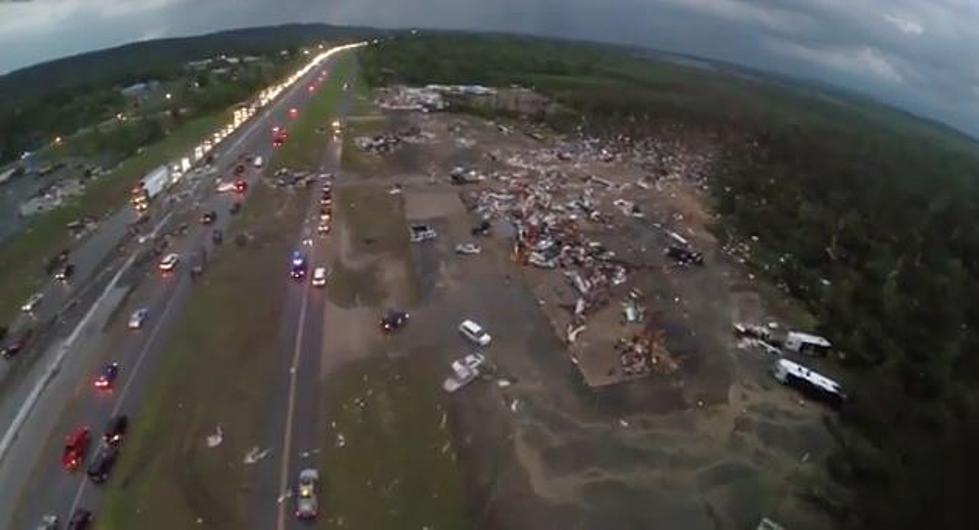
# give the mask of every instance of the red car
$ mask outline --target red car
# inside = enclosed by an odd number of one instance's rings
[[[247,181],[241,179],[237,179],[234,184],[234,188],[236,193],[245,193],[247,189],[248,185]]]
[[[298,109],[294,107],[289,109],[289,117],[292,119],[296,119],[298,116]]]
[[[67,437],[62,459],[62,463],[65,469],[69,471],[75,471],[82,464],[89,442],[89,429],[86,427],[80,427]]]

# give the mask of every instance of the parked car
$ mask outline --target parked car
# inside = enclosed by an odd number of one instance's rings
[[[462,322],[458,328],[461,334],[469,340],[479,346],[485,346],[489,345],[491,341],[491,337],[484,329],[484,328],[475,322],[467,319]]]

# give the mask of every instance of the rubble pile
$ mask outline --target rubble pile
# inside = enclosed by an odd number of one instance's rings
[[[496,95],[495,89],[477,85],[433,85],[422,87],[416,87],[396,86],[378,91],[375,103],[382,109],[426,112],[441,111],[449,108],[448,97],[482,97]]]
[[[588,235],[596,229],[613,228],[614,207],[630,217],[642,217],[638,205],[620,196],[625,188],[600,177],[571,178],[557,168],[545,166],[535,179],[531,177],[542,169],[527,157],[514,155],[508,158],[518,170],[510,174],[494,172],[487,181],[501,186],[490,186],[472,194],[466,202],[487,227],[491,220],[501,220],[514,225],[513,259],[523,265],[544,269],[559,269],[574,294],[574,303],[558,305],[568,311],[569,319],[564,327],[565,339],[571,348],[573,358],[581,357],[580,351],[588,346],[582,339],[587,332],[589,320],[597,313],[610,306],[616,289],[625,289],[632,266],[603,244]],[[633,378],[649,374],[656,367],[666,370],[676,367],[665,350],[661,336],[651,329],[637,334],[633,332],[615,342],[614,349],[620,365],[616,375],[625,378]],[[628,324],[648,324],[641,291],[628,290],[623,308]],[[552,152],[543,154],[544,159],[560,156]],[[465,174],[460,167],[452,174]]]
[[[641,376],[646,375],[655,370],[661,373],[669,373],[675,371],[678,367],[676,363],[666,351],[662,332],[648,328],[643,332],[628,338],[620,338],[616,343],[616,351],[619,355],[619,360],[623,373],[628,376]]]
[[[354,145],[359,149],[366,152],[377,155],[394,152],[404,143],[411,143],[416,144],[430,141],[435,135],[423,131],[417,126],[411,126],[391,133],[384,133],[371,136],[365,136],[354,138]]]

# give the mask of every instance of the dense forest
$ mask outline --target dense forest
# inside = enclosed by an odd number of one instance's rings
[[[803,84],[769,83],[730,74],[728,64],[711,71],[643,59],[637,51],[624,54],[601,46],[548,42],[515,36],[437,36],[400,39],[364,51],[362,65],[368,82],[526,84],[551,95],[575,111],[592,128],[676,120],[715,131],[729,143],[729,157],[713,188],[720,220],[715,228],[720,236],[742,242],[756,236],[750,263],[805,304],[821,323],[821,331],[835,342],[853,399],[841,412],[838,424],[839,451],[826,463],[828,483],[813,485],[807,496],[834,514],[843,528],[973,528],[971,478],[979,472],[979,457],[971,449],[979,443],[979,416],[976,387],[979,377],[979,229],[974,221],[979,213],[979,147],[959,132],[859,98],[823,97],[822,89]]]
[[[0,163],[13,159],[21,152],[33,150],[50,139],[50,135],[71,132],[105,119],[106,108],[119,105],[121,96],[115,88],[150,79],[164,81],[178,78],[185,73],[180,67],[186,62],[218,55],[268,55],[324,40],[348,40],[378,34],[378,30],[338,27],[321,24],[294,25],[234,30],[200,36],[145,41],[60,59],[14,71],[0,77]],[[245,98],[269,79],[261,78],[211,87],[190,103],[197,114],[220,109]],[[131,126],[132,131],[117,133],[143,138],[159,125]]]

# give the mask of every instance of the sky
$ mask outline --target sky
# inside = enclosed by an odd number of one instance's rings
[[[198,34],[233,28],[299,22],[401,27],[502,30],[637,45],[732,62],[755,68],[823,81],[875,97],[879,100],[949,124],[979,137],[979,4],[978,0],[0,0],[0,73],[59,57],[146,39]]]

